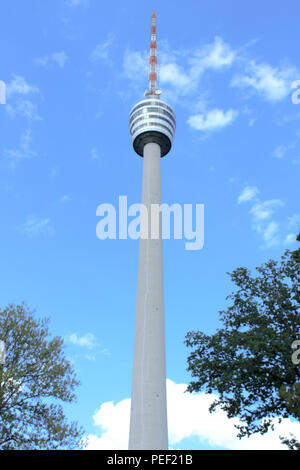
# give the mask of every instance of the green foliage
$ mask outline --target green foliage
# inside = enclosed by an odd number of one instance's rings
[[[0,366],[0,449],[6,450],[53,449],[74,449],[80,447],[83,430],[74,422],[68,423],[64,414],[62,406],[56,402],[61,401],[70,403],[75,400],[74,388],[80,383],[76,380],[71,364],[64,356],[62,337],[55,337],[49,340],[48,319],[36,319],[28,307],[21,305],[10,305],[0,312],[0,339],[5,342],[6,350],[5,364]]]
[[[254,433],[264,433],[273,428],[272,418],[280,416],[285,418],[290,417],[300,421],[300,365],[293,364],[291,357],[293,351],[291,347],[293,341],[300,338],[300,282],[300,273],[299,250],[291,253],[288,249],[279,262],[271,260],[256,268],[258,274],[252,277],[249,270],[243,267],[237,269],[229,275],[237,288],[228,298],[231,304],[226,310],[220,312],[220,318],[224,326],[211,336],[199,331],[188,332],[184,343],[193,349],[188,358],[188,370],[193,378],[188,387],[188,392],[199,391],[215,393],[218,397],[212,405],[210,411],[214,410],[219,406],[226,412],[229,418],[238,417],[242,424],[238,426],[238,437],[248,436]],[[299,449],[300,444],[294,437],[290,438],[284,437],[283,441],[291,449]]]

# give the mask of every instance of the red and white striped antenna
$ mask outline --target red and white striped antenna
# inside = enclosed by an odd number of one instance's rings
[[[156,31],[156,14],[157,13],[153,12],[151,18],[151,37],[150,46],[149,69],[149,90],[145,90],[145,96],[151,96],[155,95],[158,96],[162,93],[157,87],[157,54]]]

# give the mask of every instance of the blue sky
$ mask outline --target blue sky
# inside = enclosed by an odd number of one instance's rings
[[[66,408],[69,417],[77,420],[85,427],[91,448],[126,448],[133,349],[138,251],[138,240],[99,240],[96,236],[96,207],[104,202],[118,205],[119,195],[127,195],[129,204],[141,202],[142,160],[132,150],[128,128],[129,111],[147,89],[147,60],[152,10],[157,12],[159,83],[164,98],[173,106],[177,117],[177,128],[172,150],[162,161],[162,196],[165,203],[205,204],[205,244],[201,251],[186,251],[184,240],[164,240],[164,274],[170,447],[184,449],[251,448],[278,448],[278,433],[239,442],[234,436],[233,424],[221,414],[210,415],[206,412],[210,398],[203,394],[193,396],[182,393],[190,378],[186,370],[187,350],[183,343],[186,331],[198,329],[212,334],[219,325],[218,311],[226,306],[225,298],[233,288],[226,273],[239,266],[253,268],[270,258],[278,259],[286,248],[296,249],[295,238],[300,224],[299,191],[300,150],[300,106],[292,103],[292,83],[300,78],[298,35],[300,7],[297,1],[289,0],[271,7],[269,1],[212,0],[208,2],[188,1],[183,4],[177,0],[161,2],[74,0],[12,1],[1,2],[0,79],[6,83],[6,105],[0,105],[0,190],[1,236],[0,306],[25,300],[42,317],[51,316],[50,331],[65,338],[67,355],[72,360],[81,383],[77,403]],[[284,422],[285,429],[291,429],[295,424]]]

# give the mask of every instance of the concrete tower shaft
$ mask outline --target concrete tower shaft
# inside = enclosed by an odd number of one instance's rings
[[[165,337],[164,330],[163,268],[162,257],[161,222],[159,239],[140,239],[139,254],[136,319],[132,392],[129,449],[168,449],[168,444],[166,395]],[[148,233],[151,233],[151,204],[161,204],[161,189],[160,166],[161,151],[158,143],[147,143],[144,148],[143,177],[142,202],[148,210]],[[141,234],[146,228],[141,226]]]
[[[152,229],[151,210],[153,205],[161,204],[161,182],[160,163],[161,157],[167,154],[171,148],[176,126],[175,114],[171,106],[160,99],[160,92],[157,88],[156,55],[156,15],[153,13],[151,20],[151,35],[149,69],[149,91],[145,93],[146,98],[135,105],[130,112],[129,128],[134,150],[143,158],[142,204],[147,209],[147,218],[141,217],[140,233],[144,236],[140,238],[139,251],[135,337],[132,384],[129,449],[142,449],[159,450],[168,448],[165,349],[164,312],[163,283],[162,242],[161,212],[159,224],[159,234],[157,238],[151,238]]]

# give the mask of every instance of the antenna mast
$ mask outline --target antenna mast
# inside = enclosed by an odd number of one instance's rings
[[[150,97],[154,95],[158,97],[162,93],[157,87],[157,54],[156,31],[156,14],[157,13],[153,12],[151,18],[151,37],[150,46],[149,69],[149,92],[147,89],[145,92],[145,96]]]

